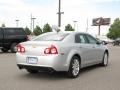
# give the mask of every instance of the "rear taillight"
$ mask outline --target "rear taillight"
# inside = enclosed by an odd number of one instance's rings
[[[21,53],[25,53],[25,47],[24,47],[20,44],[18,44],[17,47],[17,52]]]
[[[29,38],[26,34],[25,40],[26,38],[26,41],[29,41]]]
[[[58,54],[57,48],[53,45],[51,45],[51,46],[47,48],[44,50],[44,54]]]

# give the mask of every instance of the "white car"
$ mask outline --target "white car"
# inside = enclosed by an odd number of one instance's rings
[[[70,77],[74,78],[78,76],[80,72],[80,69],[85,67],[97,64],[101,64],[105,66],[107,66],[108,62],[108,57],[109,55],[108,48],[104,45],[98,42],[95,38],[90,35],[86,33],[73,32],[71,33],[65,33],[59,32],[61,33],[54,32],[50,32],[41,35],[35,38],[34,40],[21,43],[17,46],[17,51],[16,55],[17,61],[17,65],[19,68],[20,69],[25,69],[29,72],[32,73],[36,73],[40,71],[40,70],[47,71],[45,70],[54,71],[63,71],[67,72]]]
[[[102,36],[98,35],[95,37],[101,41],[101,43],[106,44],[114,42],[112,41],[114,40],[112,40],[106,37],[108,36],[104,35],[100,35]]]

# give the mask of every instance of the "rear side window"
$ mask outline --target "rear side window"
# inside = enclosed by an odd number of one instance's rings
[[[65,37],[69,35],[70,34],[66,34],[62,33],[60,34],[54,33],[47,33],[49,34],[44,34],[33,40],[36,41],[62,41]]]
[[[0,28],[0,37],[2,34],[2,30]]]
[[[25,33],[23,29],[19,29],[15,28],[14,29],[10,28],[6,28],[8,29],[5,29],[5,33],[8,35],[25,35]]]
[[[84,35],[82,34],[76,34],[75,39],[75,43],[87,43],[87,42]]]
[[[1,28],[0,31],[0,40],[3,36],[3,34]]]

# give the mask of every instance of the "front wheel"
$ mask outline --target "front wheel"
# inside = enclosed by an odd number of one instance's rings
[[[102,44],[105,45],[107,43],[104,41],[102,41]]]
[[[77,56],[73,56],[73,58],[71,60],[68,72],[67,72],[69,77],[74,78],[75,78],[79,75],[80,71],[80,58]]]
[[[106,52],[103,57],[102,65],[105,66],[109,65],[108,64],[108,54]]]
[[[9,49],[6,48],[2,48],[1,51],[4,52],[8,52]]]
[[[113,46],[115,46],[115,43],[113,43]]]

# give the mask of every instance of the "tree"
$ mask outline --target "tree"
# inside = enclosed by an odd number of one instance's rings
[[[120,37],[120,19],[118,18],[116,18],[113,23],[110,27],[109,29],[109,33],[107,35],[108,38],[115,39],[119,37]]]
[[[43,33],[50,32],[52,32],[52,29],[48,23],[44,25],[43,29]]]
[[[38,35],[42,34],[42,32],[41,28],[37,25],[33,32],[34,34],[34,35],[38,36]]]
[[[4,23],[0,26],[2,27],[6,27]]]
[[[74,30],[70,24],[69,23],[66,27],[65,25],[65,31],[74,31]]]
[[[31,30],[26,26],[24,30],[25,30],[26,34],[29,35],[31,34]]]

